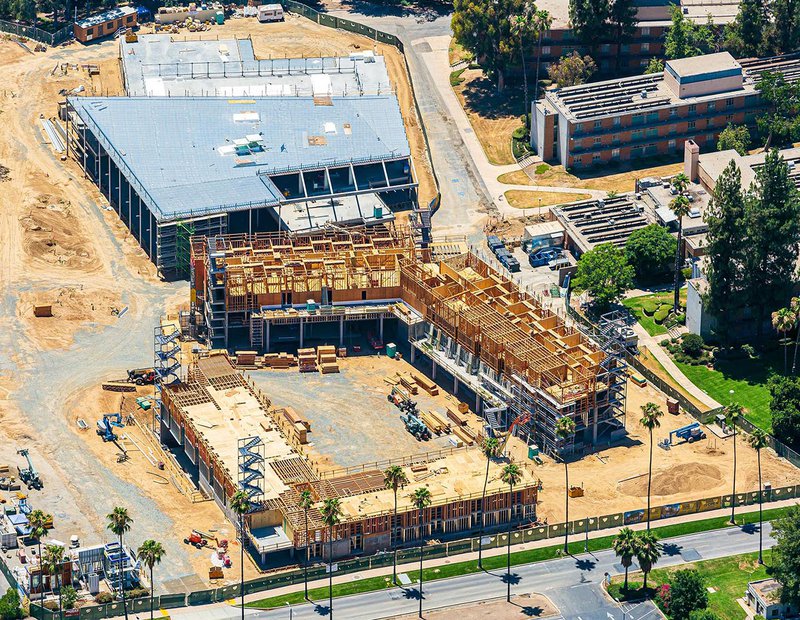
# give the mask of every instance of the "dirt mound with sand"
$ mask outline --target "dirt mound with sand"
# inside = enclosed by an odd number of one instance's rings
[[[688,463],[673,466],[665,470],[654,473],[652,480],[652,496],[665,496],[682,493],[695,492],[714,488],[723,481],[722,473],[717,466],[709,464]],[[647,493],[647,473],[620,483],[619,488],[621,492],[629,496],[644,497]]]

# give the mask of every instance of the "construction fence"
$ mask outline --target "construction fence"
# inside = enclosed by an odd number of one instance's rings
[[[51,33],[33,26],[28,26],[21,24],[0,20],[0,31],[13,35],[37,41],[52,46],[58,45],[72,38],[74,33],[72,22],[54,33]]]
[[[646,521],[646,508],[606,515],[581,518],[568,523],[544,524],[511,531],[512,545],[550,539],[561,539],[567,534],[580,538],[592,532],[640,523]],[[764,503],[777,502],[800,497],[800,485],[769,489],[762,492],[750,491],[652,507],[649,515],[652,521],[728,508],[758,504],[760,494]],[[508,531],[489,535],[427,545],[423,550],[425,559],[450,557],[483,549],[504,548],[508,542]],[[223,602],[239,596],[240,588],[239,583],[226,586],[187,593],[156,596],[153,600],[155,609],[166,609]],[[287,586],[303,584],[303,570],[297,569],[274,575],[268,575],[245,582],[245,594],[264,592]],[[336,573],[345,574],[392,566],[392,553],[382,553],[373,556],[338,562]],[[122,603],[117,602],[80,608],[79,618],[91,620],[114,617],[122,614]],[[128,612],[144,612],[150,610],[150,597],[128,600]],[[400,565],[419,560],[419,549],[415,547],[397,551]],[[56,620],[59,615],[42,609],[36,604],[31,603],[31,616],[45,620]],[[326,565],[319,565],[308,569],[309,582],[327,577]],[[0,555],[0,568],[7,579],[11,573]],[[9,582],[16,585],[13,575]]]

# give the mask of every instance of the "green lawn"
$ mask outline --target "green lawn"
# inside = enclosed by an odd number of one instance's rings
[[[691,568],[697,570],[705,579],[706,585],[715,589],[715,592],[709,592],[707,608],[725,620],[738,620],[746,618],[746,614],[736,601],[743,596],[749,582],[767,578],[767,568],[757,564],[757,553],[750,553],[667,568],[653,570],[648,579],[648,589],[656,590],[659,585],[669,581],[672,574],[678,570]],[[615,577],[608,593],[622,601],[625,597],[621,590],[622,578]],[[629,579],[629,594],[626,598],[635,599],[642,585],[641,580]],[[764,558],[766,563],[771,558],[768,551]]]
[[[666,291],[658,293],[629,298],[623,300],[623,305],[628,308],[645,330],[652,336],[667,334],[668,330],[662,325],[656,323],[653,317],[645,314],[642,307],[648,301],[654,299],[664,303],[672,303],[674,295],[673,291]],[[687,292],[684,287],[680,293],[681,302],[685,305]]]
[[[725,516],[652,528],[660,539],[671,538],[699,532],[721,529],[729,526],[729,517]],[[390,587],[391,576],[378,576],[334,585],[334,597],[342,596],[385,589]],[[476,561],[465,561],[424,569],[423,574],[425,582],[429,581],[479,572]],[[512,566],[554,559],[561,556],[563,545],[556,545],[524,551],[512,552],[511,557]],[[265,609],[297,604],[304,602],[302,587],[299,591],[284,595],[265,598],[245,604],[247,607]],[[589,540],[588,549],[593,552],[610,548],[614,537],[610,535]],[[506,560],[504,555],[483,558],[484,569],[493,570],[505,568]],[[309,598],[313,601],[326,602],[328,595],[328,588],[324,586],[309,590]],[[782,516],[789,510],[783,507],[764,510],[764,520],[773,520]],[[571,536],[570,553],[577,555],[583,553],[584,543],[579,536]],[[737,517],[737,521],[740,525],[758,522],[758,512],[753,512]],[[418,580],[418,571],[404,571],[412,581]]]
[[[746,408],[746,418],[764,430],[771,432],[770,398],[767,383],[770,376],[783,372],[783,350],[763,354],[757,359],[717,360],[713,370],[705,366],[697,366],[676,362],[676,364],[689,380],[707,393],[721,404],[726,405],[733,401],[737,402]]]

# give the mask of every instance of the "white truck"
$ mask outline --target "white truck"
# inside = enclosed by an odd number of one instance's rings
[[[284,21],[284,12],[281,4],[269,4],[267,5],[260,5],[258,8],[258,20],[262,23],[278,21]]]

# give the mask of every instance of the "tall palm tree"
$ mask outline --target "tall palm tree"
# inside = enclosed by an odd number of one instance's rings
[[[758,474],[759,496],[759,551],[758,562],[763,565],[763,496],[762,479],[761,456],[761,450],[768,446],[767,435],[763,430],[756,428],[750,436],[749,441],[752,448],[757,451]]]
[[[244,581],[245,577],[244,556],[244,550],[246,541],[245,536],[245,515],[249,513],[251,509],[251,503],[249,497],[245,491],[239,490],[234,493],[229,500],[229,507],[238,517],[238,526],[240,538],[240,583],[241,617],[244,620],[245,614],[245,594]]]
[[[653,532],[645,531],[640,533],[636,537],[636,555],[640,568],[643,573],[643,589],[646,594],[647,588],[647,579],[650,572],[661,556],[662,546]]]
[[[555,429],[556,435],[562,442],[565,442],[574,435],[576,427],[575,421],[568,417],[564,416],[558,419]],[[565,530],[564,553],[568,553],[569,519],[569,485],[568,462],[566,457],[562,453],[562,457],[565,467]]]
[[[537,59],[535,81],[534,100],[538,98],[541,60],[542,40],[544,34],[550,29],[553,19],[547,10],[537,10],[534,15],[533,20],[534,24],[533,29],[537,36]]]
[[[488,482],[489,469],[491,461],[498,456],[500,446],[498,439],[493,437],[489,438],[482,440],[481,449],[486,459],[486,466],[482,497],[481,496],[480,512],[479,535],[479,545],[478,568],[482,568],[482,541],[485,524],[485,498]]]
[[[409,480],[402,467],[398,465],[393,465],[384,470],[384,484],[386,489],[392,489],[394,496],[394,509],[390,533],[390,539],[393,555],[393,571],[392,584],[397,585],[396,572],[397,550],[397,537],[396,533],[397,525],[397,502],[398,490],[408,484]]]
[[[47,533],[47,523],[51,522],[52,516],[39,509],[34,509],[28,516],[28,521],[30,529],[30,537],[36,540],[38,548],[38,555],[40,566],[41,592],[40,605],[43,608],[44,598],[44,570],[42,567],[42,539]]]
[[[138,559],[149,569],[150,585],[150,618],[153,619],[153,609],[154,583],[153,574],[155,565],[160,564],[166,552],[160,542],[151,539],[147,539],[141,544],[137,551]]]
[[[530,131],[530,110],[528,102],[528,88],[527,73],[525,61],[524,44],[524,36],[529,33],[533,25],[531,10],[530,5],[526,4],[522,13],[514,16],[510,16],[510,25],[511,33],[517,35],[519,39],[520,53],[523,75],[524,109],[525,129]]]
[[[790,304],[790,308],[796,318],[794,327],[796,330],[796,336],[793,356],[792,375],[794,375],[796,367],[798,346],[800,345],[800,297],[792,297]]]
[[[124,549],[123,542],[123,538],[126,533],[130,531],[133,520],[129,515],[126,508],[118,506],[114,508],[112,512],[107,515],[107,529],[117,536],[120,548],[119,559],[119,584],[123,605],[124,616],[126,620],[128,619],[124,581],[124,560],[126,555]]]
[[[627,591],[628,587],[628,571],[637,550],[637,536],[635,532],[628,527],[621,529],[613,541],[612,547],[617,557],[619,557],[621,563],[625,570],[624,590]]]
[[[689,199],[681,193],[685,190],[685,185],[681,185],[684,189],[678,189],[678,195],[670,202],[670,207],[677,219],[678,225],[677,246],[676,246],[674,282],[674,305],[673,310],[677,315],[680,311],[680,301],[679,296],[680,288],[682,232],[682,218],[688,214],[690,209]],[[673,185],[677,190],[679,186],[673,178]],[[681,173],[679,176],[686,176]]]
[[[735,525],[736,489],[736,477],[737,459],[736,444],[737,426],[739,418],[743,413],[743,407],[737,403],[732,403],[724,408],[725,424],[732,429],[733,437],[733,477],[732,488],[731,511],[731,515],[730,524]]]
[[[782,335],[781,342],[784,348],[784,375],[786,375],[788,362],[787,358],[789,341],[786,335],[795,325],[797,321],[797,317],[794,312],[788,308],[782,308],[772,313],[771,317],[772,321],[772,326],[776,331]]]
[[[45,545],[44,555],[40,560],[42,569],[46,570],[47,574],[55,577],[56,584],[55,589],[58,589],[59,601],[59,617],[62,617],[61,580],[61,570],[64,559],[65,550],[63,546],[54,544]]]
[[[313,499],[310,490],[303,490],[300,494],[299,506],[304,510],[305,528],[305,542],[306,552],[304,564],[304,597],[307,602],[309,600],[308,593],[308,565],[310,562],[310,546],[308,522],[308,513],[313,504]]]
[[[510,602],[511,592],[511,571],[510,556],[513,516],[514,500],[513,487],[519,483],[522,477],[522,469],[514,463],[509,463],[503,469],[501,475],[501,480],[509,486],[509,516],[508,529],[507,552],[507,601]]]
[[[420,546],[419,589],[419,617],[423,618],[423,561],[424,541],[423,518],[423,511],[431,504],[432,500],[431,494],[427,487],[420,487],[415,490],[411,497],[412,504],[417,508],[418,513],[419,542]]]
[[[325,500],[321,511],[323,523],[329,527],[329,555],[328,559],[329,567],[329,616],[332,620],[333,616],[333,591],[332,587],[333,571],[333,538],[334,526],[340,523],[342,515],[342,511],[339,498],[331,498]]]
[[[649,437],[650,441],[649,454],[648,486],[647,493],[647,506],[646,525],[648,532],[650,528],[651,485],[652,479],[653,445],[653,433],[654,429],[660,427],[660,423],[659,418],[663,416],[663,412],[659,406],[651,401],[641,407],[642,413],[642,417],[640,420],[640,424],[649,431]]]

